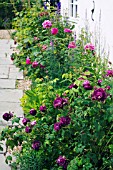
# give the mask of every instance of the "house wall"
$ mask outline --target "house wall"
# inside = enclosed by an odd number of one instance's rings
[[[91,16],[91,11],[93,8],[93,0],[78,0],[78,12],[79,18],[74,21],[77,22],[76,28],[77,32],[81,29],[79,28],[86,26],[84,25],[89,25],[90,29],[90,30],[93,34],[94,35],[100,36],[101,41],[100,42],[101,46],[106,48],[106,51],[109,51],[110,49],[110,59],[113,63],[113,17],[112,19],[113,13],[113,0],[107,0],[109,1],[101,0],[94,0],[95,2],[95,6],[94,17],[94,21],[92,21]],[[69,9],[69,0],[61,0],[61,12],[63,16],[67,8],[68,9]],[[86,17],[88,21],[87,23],[86,21]],[[70,12],[68,10],[66,11]],[[101,50],[103,50],[102,48]]]

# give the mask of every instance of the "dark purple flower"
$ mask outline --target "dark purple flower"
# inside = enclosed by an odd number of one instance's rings
[[[97,83],[100,87],[101,86],[102,80],[100,78]]]
[[[68,88],[73,89],[71,88],[75,88],[79,87],[75,84],[71,84]]]
[[[65,117],[61,117],[60,120],[61,125],[66,125],[70,124],[71,120],[71,118],[67,116]]]
[[[106,86],[106,89],[109,90],[110,90],[111,87],[110,86]]]
[[[57,9],[60,10],[61,8],[61,2],[58,2],[57,5]]]
[[[106,70],[107,73],[106,76],[113,77],[113,70]]]
[[[59,156],[56,162],[57,162],[58,165],[63,167],[63,168],[67,169],[67,160],[65,156]]]
[[[68,99],[66,98],[57,97],[54,101],[53,104],[55,109],[56,108],[61,108],[65,105],[68,104]]]
[[[61,108],[62,106],[62,98],[61,97],[57,97],[54,101],[53,104],[55,109],[56,108]]]
[[[54,129],[55,131],[59,131],[61,128],[61,123],[60,122],[56,122],[54,125]]]
[[[28,122],[29,122],[31,121],[27,118],[23,118],[22,123],[26,126]]]
[[[101,88],[97,88],[97,90],[96,88],[92,94],[92,100],[104,101],[107,97],[107,92],[106,94],[105,89]]]
[[[40,108],[39,108],[41,112],[45,112],[46,110],[46,106],[42,106],[44,105],[40,106]]]
[[[35,116],[37,112],[35,109],[31,109],[30,112],[31,115]]]
[[[32,147],[33,149],[38,151],[41,145],[40,141],[36,140],[32,143]]]
[[[84,89],[88,90],[92,90],[92,86],[91,86],[89,81],[87,80],[86,79],[83,83],[83,85]]]
[[[32,127],[26,126],[25,131],[27,133],[31,133],[32,129],[30,128]]]
[[[45,10],[47,10],[47,5],[45,1],[43,5]]]
[[[62,104],[63,106],[68,104],[68,98],[62,98]]]
[[[13,114],[9,112],[10,113],[7,113],[3,114],[3,119],[7,121],[9,121],[13,116]]]

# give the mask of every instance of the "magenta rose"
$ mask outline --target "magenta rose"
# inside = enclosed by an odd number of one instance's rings
[[[113,70],[106,70],[106,74],[107,72],[106,76],[113,77]]]
[[[66,33],[72,33],[72,30],[71,30],[67,28],[65,28],[64,31]]]
[[[51,21],[47,20],[45,20],[42,24],[43,28],[50,28],[52,25]]]
[[[26,58],[26,64],[29,65],[31,64],[31,62],[30,58]]]
[[[76,48],[76,46],[75,42],[70,42],[68,46],[68,48]]]
[[[52,28],[51,30],[51,34],[56,35],[58,32],[58,28]]]
[[[86,50],[94,51],[95,50],[95,46],[92,44],[89,43],[85,45],[84,48]]]
[[[38,66],[38,62],[36,61],[35,60],[32,64],[32,67],[35,68]]]

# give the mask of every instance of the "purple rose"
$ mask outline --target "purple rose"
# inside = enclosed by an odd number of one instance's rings
[[[54,101],[53,104],[55,109],[56,108],[61,108],[62,106],[62,98],[61,97],[57,97]]]
[[[13,116],[13,114],[9,112],[10,113],[7,113],[3,114],[3,119],[7,121],[9,121]]]
[[[41,145],[40,141],[36,140],[32,143],[32,147],[33,149],[38,151]]]
[[[42,106],[44,105],[40,106],[40,108],[39,108],[41,112],[45,112],[46,110],[46,106]]]
[[[100,78],[97,83],[100,87],[101,86],[102,80]]]
[[[67,160],[65,156],[59,156],[56,162],[59,166],[61,166],[66,169],[67,169],[67,164],[68,166],[67,161]]]
[[[35,116],[37,112],[35,109],[31,109],[30,112],[31,115]]]
[[[107,72],[106,76],[113,77],[113,70],[108,70],[105,72]]]
[[[32,127],[26,126],[25,131],[27,133],[31,133],[32,129],[30,128]]]
[[[92,90],[92,86],[91,86],[89,81],[87,80],[86,79],[83,83],[83,85],[84,89],[88,90]]]
[[[71,120],[71,118],[67,116],[65,117],[61,117],[60,120],[61,125],[66,125],[70,124]]]
[[[75,88],[79,87],[75,84],[71,84],[68,88],[73,89],[71,88]]]
[[[56,122],[54,125],[54,129],[55,131],[59,131],[61,128],[61,123],[60,122]]]
[[[54,101],[53,104],[55,109],[56,108],[61,108],[65,105],[68,104],[68,99],[66,98],[57,97]]]
[[[109,90],[112,88],[110,86],[106,86],[106,89]]]
[[[22,123],[26,126],[28,122],[29,122],[31,121],[27,118],[23,118]]]
[[[106,94],[105,89],[101,88],[96,88],[98,89],[95,89],[92,95],[92,100],[104,101],[107,97],[107,92]]]
[[[32,121],[30,124],[31,126],[35,126],[37,122],[36,121],[37,120]]]

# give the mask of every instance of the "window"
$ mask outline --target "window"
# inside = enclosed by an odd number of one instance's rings
[[[78,14],[78,0],[69,0],[70,2],[70,9],[69,7],[70,14],[69,12],[70,17],[75,18],[77,18]]]

